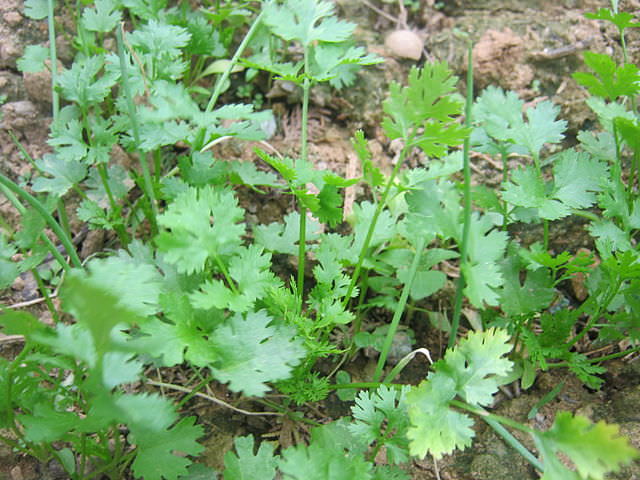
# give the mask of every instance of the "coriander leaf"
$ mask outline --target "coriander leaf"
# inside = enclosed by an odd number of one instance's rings
[[[409,448],[412,455],[423,457],[429,452],[437,459],[455,449],[469,446],[474,435],[472,419],[449,408],[450,402],[458,395],[473,405],[488,405],[501,382],[501,378],[509,372],[513,363],[503,357],[511,348],[506,331],[491,329],[484,332],[472,332],[454,348],[447,351],[444,358],[434,364],[434,370],[418,387],[413,387],[406,397],[411,423],[407,435],[410,440]]]
[[[362,166],[363,178],[371,187],[378,187],[384,184],[384,176],[378,167],[372,162],[372,155],[367,141],[362,130],[357,130],[351,142],[354,149]]]
[[[56,155],[59,159],[67,161],[82,161],[86,159],[89,148],[84,139],[82,126],[79,120],[74,118],[66,122],[60,121],[52,126],[51,137],[47,143],[52,146],[56,147]]]
[[[513,91],[504,92],[500,87],[492,86],[488,86],[477,99],[473,108],[474,120],[481,125],[488,135],[498,140],[503,141],[509,140],[508,135],[509,128],[522,122],[522,111],[524,103]]]
[[[521,264],[517,256],[508,254],[502,263],[501,271],[504,279],[504,286],[500,293],[500,306],[507,315],[526,315],[541,311],[548,307],[554,296],[553,280],[545,268],[540,268],[527,272],[525,282],[521,285],[520,276]]]
[[[568,412],[559,412],[551,428],[547,431],[533,434],[536,444],[541,452],[545,465],[554,465],[549,473],[545,467],[545,474],[542,480],[563,480],[572,474],[567,468],[561,465],[556,454],[560,452],[568,457],[575,467],[581,478],[597,480],[603,480],[608,472],[617,471],[622,464],[626,464],[638,457],[638,451],[629,444],[628,440],[619,434],[619,425],[610,425],[602,421],[594,424],[584,417],[579,415],[575,416]]]
[[[119,250],[117,254],[104,259],[93,259],[88,266],[89,276],[84,279],[85,283],[100,287],[111,293],[118,299],[117,305],[143,317],[153,315],[159,311],[159,296],[161,291],[162,277],[154,265],[134,259],[125,250]]]
[[[621,96],[629,96],[636,95],[640,90],[640,70],[634,64],[625,64],[619,67],[607,54],[599,54],[594,52],[586,51],[584,54],[584,60],[588,67],[595,71],[595,75],[590,73],[578,72],[573,74],[573,78],[580,84],[588,89],[591,95],[602,97],[609,100],[614,101]]]
[[[40,403],[36,405],[31,414],[23,414],[18,416],[18,420],[25,427],[25,440],[36,443],[60,441],[68,433],[74,430],[78,422],[78,418],[75,413],[63,411],[57,411],[50,405]]]
[[[257,169],[254,163],[250,162],[233,161],[228,164],[230,176],[231,180],[235,183],[242,184],[250,186],[261,185],[269,186],[278,188],[283,186],[277,181],[277,177],[273,173],[261,171]]]
[[[267,225],[257,225],[254,230],[254,239],[256,243],[273,252],[295,255],[298,253],[298,248],[300,221],[300,216],[298,212],[291,212],[284,217],[284,225],[278,222],[274,222]],[[312,241],[318,238],[319,223],[314,219],[307,219],[307,227],[306,237],[307,241]]]
[[[229,451],[225,454],[224,459],[225,468],[223,476],[224,480],[248,480],[252,479],[273,480],[276,474],[276,459],[274,456],[274,446],[270,443],[262,441],[256,454],[254,454],[254,440],[253,436],[244,436],[234,438],[234,444],[236,453]]]
[[[134,475],[142,477],[146,480],[177,480],[179,476],[187,474],[187,466],[192,463],[185,455],[199,455],[205,447],[196,441],[205,433],[200,425],[194,425],[196,417],[185,417],[174,426],[168,429],[163,429],[159,431],[141,428],[132,428],[133,436],[138,446],[135,459],[132,465]]]
[[[361,439],[368,445],[376,442],[377,447],[384,445],[387,453],[387,459],[394,464],[399,464],[408,461],[408,441],[406,437],[406,433],[409,426],[409,421],[405,399],[410,387],[404,386],[399,391],[382,384],[375,392],[361,391],[356,397],[352,412],[355,421],[348,427],[350,432]]]
[[[509,342],[509,336],[505,331],[492,328],[484,332],[472,332],[464,340],[460,342],[457,348],[447,352],[444,361],[449,372],[454,372],[457,392],[468,404],[485,406],[491,403],[493,395],[498,391],[501,379],[511,370],[513,363],[509,360],[503,357],[511,350],[512,346]]]
[[[129,191],[133,188],[134,184],[125,168],[120,165],[116,164],[106,168],[107,176],[107,183],[112,198],[119,200],[125,197]],[[106,208],[110,207],[109,196],[105,188],[105,185],[97,168],[91,169],[88,177],[84,183],[87,188],[87,197],[91,200]]]
[[[117,288],[124,289],[127,285],[108,285],[117,289],[111,290],[105,287],[101,278],[94,273],[88,274],[82,272],[74,271],[66,278],[61,295],[65,310],[74,315],[78,322],[87,328],[91,334],[96,351],[100,357],[113,345],[112,332],[118,324],[134,324],[142,319],[136,311],[130,309],[128,302],[118,298]]]
[[[122,16],[122,12],[118,8],[118,4],[113,0],[95,0],[94,4],[96,8],[85,8],[82,15],[82,23],[85,28],[90,31],[101,32],[109,32],[114,29],[121,20]]]
[[[454,116],[461,114],[462,102],[453,96],[456,80],[445,62],[438,62],[424,66],[423,69],[411,68],[407,88],[393,82],[390,87],[390,96],[382,105],[386,115],[382,124],[385,134],[392,139],[401,138],[421,147],[428,155],[443,156],[446,152],[446,147],[460,144],[470,132],[466,129],[454,124]]]
[[[89,223],[89,228],[93,229],[100,228],[109,229],[109,230],[114,228],[114,224],[113,220],[107,212],[95,202],[88,200],[83,200],[76,211],[79,219],[85,222]]]
[[[554,220],[565,217],[571,213],[571,209],[559,201],[552,198],[547,194],[547,186],[544,181],[538,174],[536,170],[532,165],[527,167],[518,169],[512,173],[510,181],[505,185],[503,193],[503,199],[513,205],[526,208],[537,208],[540,217],[549,220]]]
[[[37,20],[45,19],[48,15],[48,5],[47,0],[25,0],[24,5],[24,12],[26,16],[32,19]]]
[[[244,210],[237,205],[237,200],[232,192],[210,186],[199,189],[191,187],[185,192],[177,196],[164,213],[158,216],[158,224],[169,229],[158,234],[155,240],[159,248],[164,253],[166,262],[177,265],[179,273],[191,273],[203,271],[208,258],[227,255],[237,250],[245,227],[239,223],[243,218]]]
[[[614,137],[610,132],[600,132],[596,133],[589,131],[580,131],[577,137],[583,149],[590,153],[595,158],[607,161],[616,155],[616,149]]]
[[[119,73],[114,70],[105,70],[103,74],[98,77],[98,73],[103,70],[104,64],[104,55],[93,55],[86,57],[81,57],[74,62],[71,68],[63,71],[58,77],[58,85],[64,98],[77,103],[84,108],[86,108],[93,104],[101,102],[105,99],[119,78]]]
[[[293,367],[299,363],[305,353],[299,341],[294,338],[294,332],[288,328],[271,326],[273,319],[263,311],[250,312],[245,315],[236,314],[228,320],[226,324],[216,329],[211,336],[211,345],[219,358],[211,367],[212,375],[221,382],[228,383],[231,390],[249,395],[262,396],[268,389],[266,382],[287,379],[290,375]]]
[[[553,197],[559,200],[568,207],[578,209],[591,207],[596,200],[595,193],[601,191],[602,179],[610,177],[606,164],[592,158],[589,154],[583,152],[579,153],[571,148],[562,152],[560,159],[554,164],[554,188]]]
[[[315,0],[285,0],[281,5],[272,0],[263,5],[264,23],[270,27],[273,33],[288,41],[297,40],[301,42],[305,48],[316,41],[327,42],[341,42],[347,40],[355,28],[355,24],[338,20],[333,14],[333,4],[327,1]]]
[[[469,261],[464,263],[462,269],[465,276],[466,286],[464,292],[474,306],[479,307],[485,302],[490,305],[497,305],[499,296],[495,289],[503,284],[504,280],[497,263],[504,253],[507,243],[507,232],[495,230],[488,216],[479,217],[475,213],[471,219],[468,249]]]
[[[417,387],[413,387],[406,397],[411,425],[408,430],[409,446],[411,455],[423,458],[429,453],[439,460],[445,454],[451,453],[455,448],[465,448],[471,444],[475,432],[471,429],[474,421],[468,416],[452,410],[448,408],[449,402],[454,399],[456,392],[455,380],[445,373],[437,372],[431,372],[426,380],[420,383]],[[433,366],[437,368],[440,363],[439,361]]]
[[[609,8],[600,8],[597,13],[585,13],[585,18],[596,20],[604,20],[613,23],[618,29],[621,35],[626,28],[635,27],[639,27],[640,23],[633,21],[634,17],[633,15],[627,12],[616,12],[615,16]]]
[[[269,269],[271,265],[271,254],[263,252],[262,248],[254,244],[247,247],[242,247],[230,261],[228,271],[235,284],[231,289],[219,280],[212,280],[203,284],[199,290],[189,295],[190,300],[196,308],[207,309],[214,307],[221,309],[227,308],[235,312],[246,312],[253,308],[255,301],[265,296],[268,289],[278,287],[281,283]]]
[[[635,121],[635,114],[632,112],[627,110],[625,106],[617,102],[607,102],[602,98],[593,96],[588,98],[585,102],[596,114],[600,123],[605,130],[612,135],[614,135],[614,120],[619,117],[625,118],[631,121]]]
[[[284,450],[278,465],[286,480],[371,480],[371,463],[366,461],[344,422],[335,422],[313,429],[311,442],[308,446],[301,444]]]
[[[45,68],[45,62],[49,57],[49,50],[45,47],[41,45],[28,45],[26,48],[22,57],[17,60],[17,66],[19,70],[25,73],[34,73],[43,71]]]
[[[84,179],[87,173],[87,169],[85,165],[76,160],[65,160],[53,154],[46,154],[40,159],[36,160],[36,166],[40,170],[54,178],[49,178],[42,176],[37,177],[33,182],[32,187],[35,192],[48,192],[58,197],[62,197],[71,188],[76,185]]]
[[[186,46],[190,39],[190,34],[183,28],[178,26],[166,24],[152,18],[147,24],[129,34],[128,40],[133,47],[137,47],[142,52],[150,54],[154,58],[175,58],[181,54],[181,49]]]
[[[555,120],[560,111],[560,107],[547,100],[538,103],[535,107],[527,109],[526,114],[528,121],[527,123],[520,121],[512,125],[508,132],[511,140],[517,144],[526,147],[533,156],[537,157],[540,151],[545,143],[559,143],[564,137],[564,132],[567,127],[567,122],[563,120]]]

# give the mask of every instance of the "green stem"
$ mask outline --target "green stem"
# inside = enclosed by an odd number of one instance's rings
[[[44,243],[51,254],[66,271],[70,270],[72,268],[53,243],[44,232],[40,232],[39,237]],[[24,215],[26,211],[25,207],[20,202],[16,196],[4,185],[0,184],[0,189],[20,215]]]
[[[123,247],[126,248],[129,242],[128,235],[125,228],[121,214],[121,209],[118,205],[112,193],[109,183],[108,174],[106,164],[100,163],[97,167],[104,188],[108,199],[111,210],[113,211],[117,218],[117,223],[114,224],[114,228],[119,239]]]
[[[507,443],[519,453],[532,465],[540,472],[544,472],[544,464],[537,459],[529,450],[498,422],[487,417],[483,417],[486,423],[490,425],[498,435],[500,435],[504,440]]]
[[[411,143],[410,139],[406,140],[405,145],[401,151],[395,166],[388,181],[372,218],[356,264],[352,276],[348,289],[343,301],[343,308],[346,306],[351,298],[354,289],[358,281],[364,260],[369,248],[378,219],[386,203],[390,191],[394,181],[409,151]]]
[[[629,349],[600,357],[589,359],[587,359],[587,363],[599,363],[618,358],[632,354],[636,352],[640,351],[640,346]],[[562,362],[558,363],[547,363],[548,368],[561,368],[570,366],[569,362]]]
[[[57,62],[56,41],[54,15],[54,0],[47,0],[48,12],[48,25],[49,41],[50,45],[49,50],[51,66],[51,81],[52,103],[52,116],[54,125],[57,123],[59,110],[59,96],[56,89],[57,81]]]
[[[410,268],[408,277],[403,290],[387,333],[385,339],[372,380],[377,383],[380,379],[394,338],[410,292],[421,258],[425,245],[425,241],[424,237],[420,237],[417,242],[415,254]]]
[[[301,152],[300,157],[305,166],[308,161],[308,115],[309,97],[311,86],[311,82],[308,76],[309,70],[309,62],[308,49],[305,45],[304,52],[304,72],[302,109],[301,132]],[[297,281],[297,292],[299,296],[299,311],[302,312],[306,261],[306,233],[307,211],[306,207],[299,202],[300,215],[299,226],[298,272]]]
[[[156,220],[158,213],[154,187],[152,181],[146,155],[140,148],[141,142],[138,121],[136,114],[133,100],[129,86],[127,65],[125,59],[123,33],[123,24],[116,31],[122,81],[122,86],[125,97],[127,101],[128,112],[131,122],[134,139],[137,147],[139,159],[143,174],[143,178],[144,184],[143,189],[149,200],[151,207],[152,215],[148,215],[145,210],[145,215],[150,222],[153,234],[157,232],[157,225]]]
[[[59,317],[56,309],[52,301],[48,291],[40,275],[37,270],[37,268],[33,268],[31,271],[33,276],[44,299],[48,309],[51,313],[53,321],[57,324],[59,321]]]
[[[64,231],[49,212],[45,208],[40,201],[24,190],[22,189],[2,173],[0,173],[0,184],[4,186],[27,203],[39,213],[59,239],[70,257],[72,262],[75,267],[82,268],[82,263],[76,251],[71,239]],[[70,266],[64,261],[61,265],[66,269]]]
[[[218,255],[214,255],[214,257],[216,264],[220,270],[224,277],[229,287],[234,294],[239,295],[239,292],[235,283],[231,277],[226,267]]]
[[[471,221],[471,184],[470,161],[470,139],[468,135],[463,142],[464,207],[463,216],[464,220],[462,236],[460,248],[460,274],[457,282],[456,291],[451,329],[447,347],[452,349],[456,342],[462,308],[463,294],[465,286],[464,269],[468,260],[467,256]],[[473,68],[472,47],[471,42],[468,47],[467,90],[465,113],[465,126],[470,129],[472,121],[473,89]]]
[[[205,110],[206,112],[210,112],[215,105],[222,91],[223,87],[227,81],[233,69],[238,62],[240,57],[249,43],[252,37],[262,20],[264,13],[263,9],[253,22],[249,30],[238,47],[227,68],[217,80],[213,91]],[[204,142],[202,142],[198,149],[204,145]]]

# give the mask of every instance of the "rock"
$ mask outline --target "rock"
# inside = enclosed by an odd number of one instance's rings
[[[424,44],[423,40],[414,32],[409,30],[396,30],[386,37],[385,44],[386,48],[396,57],[411,59],[417,61],[421,58]]]

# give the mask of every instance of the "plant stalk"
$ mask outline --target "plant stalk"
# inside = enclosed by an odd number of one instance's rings
[[[372,381],[379,382],[396,332],[402,315],[404,311],[407,301],[421,258],[425,245],[425,241],[424,237],[420,237],[417,242],[415,255],[412,263],[410,267],[408,279],[404,286],[400,299],[396,308],[390,325],[389,326]]]
[[[457,283],[453,315],[450,334],[447,348],[453,348],[456,342],[459,326],[462,307],[463,295],[463,291],[465,287],[464,268],[468,261],[467,257],[471,219],[471,183],[470,160],[470,137],[466,136],[463,145],[464,205],[463,216],[463,229],[460,250],[460,274]],[[467,84],[465,114],[465,126],[470,129],[472,121],[473,89],[473,67],[472,46],[469,42],[468,50]]]

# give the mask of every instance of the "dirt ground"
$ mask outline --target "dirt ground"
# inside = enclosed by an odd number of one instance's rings
[[[582,50],[620,54],[615,28],[584,18],[582,14],[609,5],[601,0],[449,0],[437,3],[433,0],[421,0],[417,10],[399,8],[399,3],[376,0],[335,0],[340,16],[359,24],[356,34],[359,43],[386,59],[384,63],[363,70],[356,86],[339,94],[321,86],[313,90],[310,132],[310,156],[320,169],[331,169],[351,177],[358,175],[358,164],[349,141],[356,129],[363,129],[372,142],[375,157],[383,169],[391,169],[394,150],[381,131],[382,106],[390,81],[404,82],[410,67],[431,60],[446,60],[463,79],[466,72],[466,45],[455,32],[467,32],[474,41],[474,74],[477,93],[490,84],[517,91],[528,103],[547,98],[562,106],[561,117],[569,122],[568,145],[579,131],[596,120],[584,103],[585,93],[569,76],[582,67]],[[15,65],[27,44],[48,44],[46,22],[35,22],[22,15],[23,5],[21,0],[0,0],[0,95],[6,96],[0,123],[0,170],[14,179],[28,180],[32,169],[8,134],[11,129],[33,159],[49,151],[47,141],[51,106],[47,75],[21,74]],[[640,448],[640,415],[636,412],[640,394],[640,365],[631,358],[609,363],[605,386],[597,392],[587,390],[568,371],[544,372],[528,392],[507,389],[499,396],[496,412],[539,427],[548,427],[557,410],[568,410],[589,416],[592,420],[619,423],[623,432]],[[478,425],[478,436],[473,448],[440,461],[437,467],[430,458],[409,465],[412,479],[498,480],[539,478],[532,468],[484,426]],[[246,417],[198,399],[188,406],[203,422],[208,434],[202,462],[220,470],[224,452],[230,448],[234,436],[250,433],[288,445],[305,434],[303,427],[268,417]],[[298,150],[300,111],[286,96],[274,91],[264,91],[269,105],[278,116],[278,131],[268,142],[279,151],[292,155]],[[56,465],[41,466],[0,446],[0,479],[21,480],[65,478]],[[241,200],[255,221],[263,223],[279,219],[291,205],[288,201],[271,197],[259,205],[251,194],[245,193]],[[579,224],[561,223],[552,225],[552,236],[564,239],[556,248],[592,247]],[[420,346],[427,346],[437,358],[446,339],[431,329],[420,315],[414,315],[410,322]],[[422,44],[417,61],[384,44],[388,35],[397,30],[407,30]],[[493,186],[498,185],[501,165],[479,155],[473,164],[474,182]],[[5,304],[34,300],[38,292],[27,275],[16,282],[8,296],[0,299]],[[230,141],[220,145],[215,153],[218,158],[241,158],[253,161],[252,145]],[[349,406],[332,395],[327,401],[314,407],[317,415],[334,416],[347,414]],[[560,382],[565,382],[562,392],[529,421],[526,416],[536,402]],[[418,361],[405,371],[402,381],[417,383],[427,375],[427,362]],[[57,41],[61,63],[68,65],[73,55],[68,39],[61,34]],[[86,237],[79,246],[86,254],[101,248],[109,239]],[[628,40],[631,62],[640,63],[638,35],[632,31]],[[0,214],[11,224],[18,220],[7,200],[0,196]],[[620,9],[640,15],[640,1],[620,1]],[[640,478],[640,468],[636,464],[614,478],[627,479]],[[366,373],[374,361],[361,356],[352,367]],[[1,338],[0,349],[6,354],[19,347]],[[347,194],[347,207],[360,192],[353,190]],[[409,161],[418,164],[424,160],[418,154]],[[221,397],[228,395],[222,386],[215,394]]]

